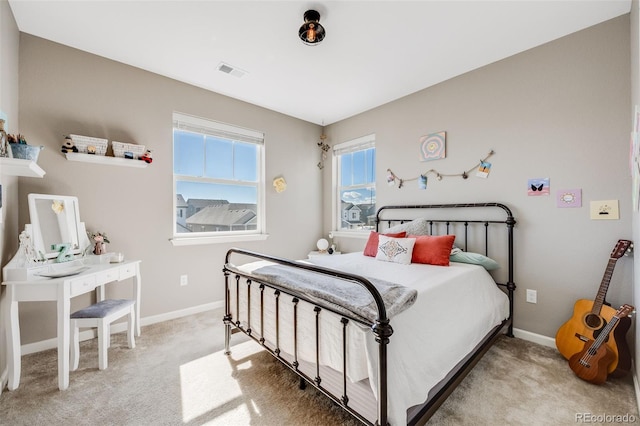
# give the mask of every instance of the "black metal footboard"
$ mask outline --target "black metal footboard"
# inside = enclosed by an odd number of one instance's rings
[[[225,277],[225,352],[230,354],[230,339],[233,326],[258,342],[281,362],[295,372],[303,379],[340,405],[351,414],[366,424],[373,424],[364,415],[351,407],[347,383],[348,379],[347,356],[347,325],[352,321],[370,328],[378,345],[378,383],[377,424],[387,425],[387,346],[393,330],[390,324],[382,297],[374,285],[367,278],[330,269],[236,248],[232,248],[227,253],[223,270]],[[287,289],[241,270],[230,261],[233,254],[247,256],[254,260],[259,259],[340,279],[347,285],[360,285],[369,292],[377,308],[377,319],[371,324],[361,318],[336,311],[330,304],[316,300],[312,301],[303,293]],[[342,329],[342,395],[336,395],[323,385],[320,368],[319,316],[324,309],[338,316]],[[302,300],[314,306],[315,318],[315,378],[301,371],[298,356],[298,303]],[[251,329],[251,303],[259,303],[260,327],[264,328],[264,295],[270,288],[275,298],[275,341],[270,348],[266,343],[264,330],[255,331]],[[280,294],[290,295],[293,306],[293,331],[294,347],[291,359],[286,358],[281,351],[279,338],[281,325],[280,308]],[[240,310],[239,302],[242,296],[246,298],[247,310],[247,318],[232,318],[231,292],[235,292],[236,312],[239,317]],[[257,300],[252,300],[251,291],[252,284],[258,286],[260,295]],[[249,326],[243,327],[243,320]],[[230,282],[232,275],[234,283]]]

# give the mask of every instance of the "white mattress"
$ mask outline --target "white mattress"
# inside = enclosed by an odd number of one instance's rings
[[[413,306],[390,320],[394,331],[388,347],[388,396],[389,420],[392,425],[406,424],[406,408],[425,402],[429,390],[442,379],[465,356],[470,352],[491,329],[508,317],[509,305],[507,296],[499,290],[489,273],[480,266],[453,262],[449,267],[418,264],[404,265],[376,260],[361,253],[352,253],[341,255],[312,257],[311,263],[351,273],[398,283],[418,290],[418,296]],[[347,372],[352,382],[368,378],[375,394],[377,379],[378,346],[370,330],[351,325],[347,328],[349,342]],[[342,325],[326,311],[320,314],[321,363],[342,372]],[[310,307],[303,308],[300,304],[298,315],[298,357],[315,362],[315,314]],[[279,311],[280,318],[279,339],[280,349],[293,354],[293,328],[282,326],[287,318],[293,318],[293,304],[289,298],[281,296]],[[265,340],[275,343],[275,304],[269,291],[265,303]],[[260,292],[257,285],[251,285],[251,329],[257,333],[260,329]],[[231,314],[246,324],[247,313],[246,306],[241,306],[239,318],[235,311],[235,292],[231,291]],[[247,272],[269,263],[261,261],[239,267]],[[240,295],[240,301],[246,301],[246,289]]]

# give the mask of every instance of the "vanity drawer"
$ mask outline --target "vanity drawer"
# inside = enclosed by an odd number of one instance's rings
[[[81,277],[71,280],[70,285],[70,292],[71,297],[82,294],[86,293],[93,290],[96,286],[96,281],[93,275]]]
[[[110,282],[117,281],[119,278],[119,273],[118,269],[112,269],[104,271],[103,271],[97,274],[96,275],[96,284],[99,285],[105,284]]]
[[[119,270],[119,274],[120,272],[119,279],[122,280],[132,277],[136,275],[136,264],[129,264],[122,266]]]

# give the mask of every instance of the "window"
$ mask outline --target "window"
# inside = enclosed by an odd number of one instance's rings
[[[174,155],[173,159],[174,195],[174,237],[197,237],[260,234],[264,232],[264,209],[263,204],[264,182],[263,169],[264,145],[262,133],[184,114],[174,113],[173,120],[173,137]]]
[[[336,193],[338,210],[337,215],[338,220],[336,226],[336,230],[366,230],[375,229],[376,199],[375,176],[375,135],[369,135],[334,146],[333,151],[336,162],[337,180],[337,189]]]

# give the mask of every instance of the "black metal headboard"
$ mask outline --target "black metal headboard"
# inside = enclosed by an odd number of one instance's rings
[[[514,281],[514,254],[513,231],[516,221],[510,209],[506,205],[495,202],[485,203],[431,204],[423,205],[400,205],[384,206],[378,209],[376,216],[376,231],[380,232],[383,224],[388,228],[396,224],[401,224],[419,218],[425,218],[429,225],[431,235],[443,235],[456,234],[456,245],[467,252],[469,244],[471,229],[481,227],[484,243],[483,253],[489,257],[490,225],[504,225],[506,230],[506,242],[507,282],[498,284],[508,290],[510,302],[510,311],[513,312],[513,292],[516,287]]]

